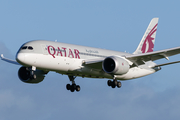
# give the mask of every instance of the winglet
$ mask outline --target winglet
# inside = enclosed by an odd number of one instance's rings
[[[157,27],[159,18],[153,18],[150,23],[143,36],[139,45],[136,50],[133,54],[139,54],[144,53],[153,52],[155,39],[156,35]]]
[[[2,53],[1,55],[1,59],[5,58],[4,57]]]

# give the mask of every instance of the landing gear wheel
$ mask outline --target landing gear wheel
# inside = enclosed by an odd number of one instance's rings
[[[71,92],[74,92],[76,89],[76,84],[72,84],[71,87],[70,91],[71,89]]]
[[[117,87],[113,84],[110,86],[113,88]]]
[[[72,87],[75,91],[76,87],[76,84],[72,84],[71,88]]]
[[[34,74],[34,71],[31,71],[30,74],[30,79],[36,79],[36,74]]]
[[[76,87],[76,91],[79,92],[80,90],[80,86],[78,84]]]
[[[112,83],[111,87],[114,88],[117,86],[117,80],[113,80]]]
[[[32,80],[36,79],[36,75],[34,73],[32,76],[31,74],[29,78]]]
[[[31,76],[33,77],[31,78],[36,79],[36,75],[35,74]]]
[[[69,84],[67,84],[66,87],[67,90],[70,90],[71,89],[71,85]]]
[[[111,86],[112,85],[112,81],[110,80],[107,81],[108,86]]]
[[[117,82],[117,86],[119,89],[122,85],[121,82]]]
[[[74,92],[75,90],[72,86],[70,90],[72,92]]]
[[[113,80],[113,85],[116,86],[117,86],[117,80]]]

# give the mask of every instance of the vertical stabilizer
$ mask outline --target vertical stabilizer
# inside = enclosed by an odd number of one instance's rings
[[[152,52],[154,48],[155,39],[157,30],[158,20],[160,18],[153,18],[150,23],[143,36],[139,45],[136,50],[133,54],[138,54]]]

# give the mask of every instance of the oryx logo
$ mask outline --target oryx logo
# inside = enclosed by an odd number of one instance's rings
[[[154,47],[154,43],[153,40],[156,39],[151,36],[156,32],[157,28],[156,28],[158,24],[157,23],[149,33],[146,38],[143,44],[142,49],[141,48],[142,53],[152,52]]]

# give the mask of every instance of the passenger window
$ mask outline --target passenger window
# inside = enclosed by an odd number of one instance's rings
[[[33,50],[33,47],[31,46],[28,47],[29,50]]]

